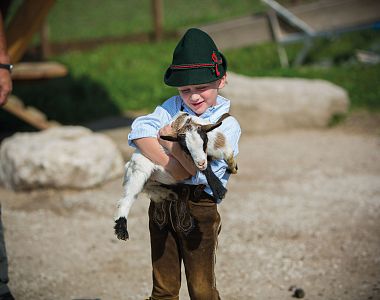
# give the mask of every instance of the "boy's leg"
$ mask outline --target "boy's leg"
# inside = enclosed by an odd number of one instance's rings
[[[220,299],[218,291],[216,287],[216,282],[214,269],[215,263],[215,255],[217,244],[217,240],[220,229],[221,220],[217,210],[217,206],[211,199],[201,199],[196,203],[189,200],[189,206],[190,212],[195,221],[195,228],[187,235],[182,236],[183,257],[187,280],[187,282],[190,298],[196,300],[209,300]]]
[[[149,224],[151,244],[151,253],[153,273],[153,287],[151,299],[179,299],[179,293],[181,282],[181,256],[179,250],[177,237],[175,232],[172,228],[171,222],[169,218],[165,219],[168,221],[160,227],[155,221],[155,203],[151,202],[149,209]],[[168,217],[169,213],[169,205],[163,206],[164,212]]]
[[[3,228],[1,218],[1,203],[0,205],[0,296],[2,295],[10,292],[8,286],[7,287],[8,279],[8,264],[5,245]]]

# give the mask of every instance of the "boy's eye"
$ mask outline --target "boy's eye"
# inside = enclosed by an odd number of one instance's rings
[[[186,90],[182,90],[179,92],[183,93],[187,93],[191,90],[187,89]]]

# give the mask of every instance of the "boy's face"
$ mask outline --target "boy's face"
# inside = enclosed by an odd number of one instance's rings
[[[203,84],[197,85],[193,85],[178,87],[179,94],[187,106],[198,116],[202,114],[210,107],[216,105],[216,101],[218,94],[218,90],[224,87],[226,79],[226,75],[220,79],[214,82]]]

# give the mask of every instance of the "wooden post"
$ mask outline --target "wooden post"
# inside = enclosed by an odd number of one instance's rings
[[[279,57],[281,65],[281,67],[285,68],[289,67],[289,63],[287,54],[285,49],[281,42],[281,30],[277,16],[273,9],[270,9],[268,13],[267,14],[269,24],[271,31],[272,37],[274,40],[276,44],[277,50]]]
[[[153,15],[154,31],[154,40],[156,41],[160,41],[162,40],[163,32],[163,7],[162,0],[152,0],[152,11]]]
[[[16,13],[13,17],[9,25],[6,29],[6,33],[8,48],[8,54],[10,55],[12,63],[16,63],[21,59],[33,37],[34,34],[40,30],[44,20],[55,1],[56,0],[36,0],[30,1],[28,0],[23,2]]]
[[[40,42],[42,58],[45,60],[46,59],[51,55],[51,49],[49,39],[49,26],[47,20],[45,19],[42,25],[40,32]]]

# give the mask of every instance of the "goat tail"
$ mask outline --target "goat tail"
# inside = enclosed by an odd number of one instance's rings
[[[206,170],[202,171],[204,173],[208,183],[213,193],[213,195],[216,200],[220,200],[224,198],[226,193],[227,193],[227,189],[225,188],[220,180],[213,172],[210,164],[208,164]]]

